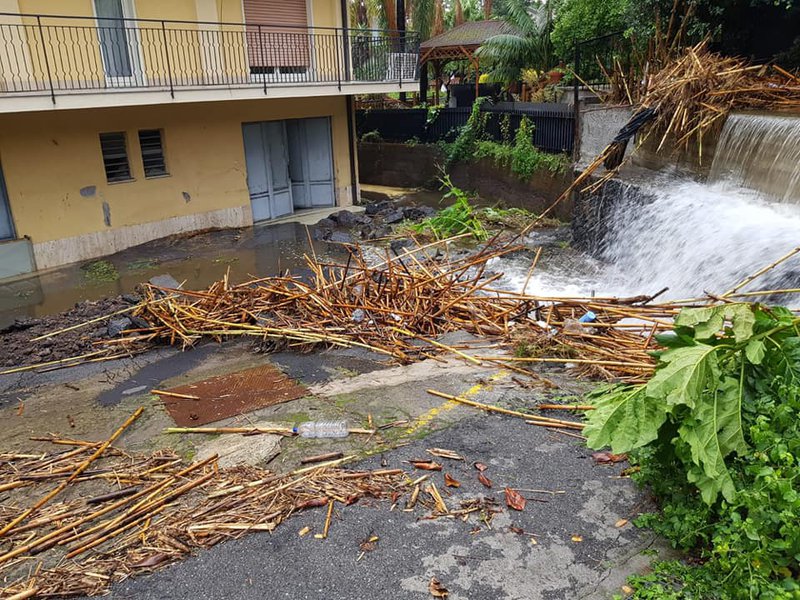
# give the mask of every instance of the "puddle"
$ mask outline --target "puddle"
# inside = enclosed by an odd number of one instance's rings
[[[38,317],[63,311],[82,301],[132,292],[137,285],[158,274],[169,273],[179,281],[186,281],[186,288],[202,288],[222,278],[228,270],[231,282],[237,283],[255,277],[274,275],[288,268],[297,274],[303,274],[304,256],[309,250],[307,228],[296,222],[217,231],[158,240],[102,258],[56,269],[37,275],[0,285],[0,328],[20,318]],[[318,256],[335,259],[345,255],[339,247],[325,242],[314,241],[314,249]]]

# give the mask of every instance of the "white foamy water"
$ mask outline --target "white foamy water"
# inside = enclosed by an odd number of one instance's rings
[[[753,114],[733,114],[727,119],[716,149],[708,183],[702,183],[661,173],[636,187],[623,186],[617,197],[592,198],[591,202],[604,203],[600,218],[605,230],[596,259],[565,250],[551,262],[545,256],[525,289],[530,294],[558,296],[628,296],[654,293],[669,287],[662,300],[724,293],[746,277],[777,260],[800,244],[800,119],[796,116]],[[747,291],[800,287],[800,256],[794,256],[742,290]],[[504,284],[518,291],[524,287],[530,258],[506,261]],[[535,233],[528,243],[533,248],[541,241]],[[796,303],[800,296],[780,299]]]
[[[668,286],[667,298],[690,297],[709,293],[722,294],[744,278],[781,257],[800,243],[800,206],[793,204],[781,204],[764,201],[758,192],[723,182],[704,184],[688,181],[671,180],[652,190],[656,200],[645,204],[619,203],[610,213],[611,224],[603,259],[624,277],[626,293],[651,293]],[[794,257],[763,278],[749,290],[790,286],[795,288],[800,281],[800,257]]]

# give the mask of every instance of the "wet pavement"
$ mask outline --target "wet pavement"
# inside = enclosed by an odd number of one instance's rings
[[[305,264],[303,255],[310,252],[308,231],[305,225],[293,222],[269,225],[258,225],[250,228],[222,230],[176,236],[147,243],[101,259],[87,261],[10,281],[0,283],[0,328],[24,317],[39,317],[63,311],[84,300],[94,300],[131,292],[141,283],[159,274],[168,273],[190,288],[203,288],[229,274],[231,281],[238,282],[251,278],[273,275],[288,269],[301,275]],[[313,251],[322,257],[339,258],[344,255],[340,246],[313,240]]]
[[[359,467],[377,468],[381,465],[411,469],[407,459],[425,457],[425,448],[443,447],[465,455],[466,462],[444,460],[445,470],[463,484],[458,490],[443,487],[442,473],[432,474],[450,506],[475,497],[493,497],[502,509],[488,525],[480,520],[426,519],[424,509],[406,512],[385,502],[369,501],[337,509],[328,540],[297,536],[303,526],[321,529],[325,510],[310,510],[291,518],[271,534],[254,534],[222,544],[157,573],[128,580],[112,588],[112,598],[315,598],[429,598],[428,583],[435,576],[450,590],[450,599],[610,598],[623,585],[625,577],[644,568],[652,558],[653,535],[637,530],[627,521],[650,507],[648,498],[620,473],[624,465],[597,466],[580,440],[530,425],[510,417],[491,415],[430,395],[429,388],[519,410],[584,392],[589,386],[557,368],[546,373],[561,389],[520,388],[512,373],[455,360],[421,362],[401,367],[377,355],[358,349],[265,356],[243,342],[220,344],[206,344],[188,352],[167,349],[124,360],[39,374],[29,372],[0,377],[0,417],[4,422],[3,451],[27,451],[43,447],[28,437],[54,432],[78,439],[103,439],[138,406],[146,406],[145,415],[127,431],[120,445],[135,452],[171,447],[189,459],[220,451],[282,473],[297,467],[305,456],[337,451],[360,456]],[[271,362],[309,388],[309,396],[221,421],[218,425],[297,424],[309,420],[344,418],[354,426],[378,425],[405,421],[374,436],[353,435],[339,440],[234,436],[174,435],[163,431],[173,424],[161,400],[149,392],[156,387],[163,389]],[[505,486],[565,493],[521,492],[530,500],[522,513],[505,508],[502,491]],[[479,485],[473,461],[485,462],[492,489]],[[360,558],[359,543],[372,534],[380,537],[375,549]],[[444,343],[470,343],[470,336],[451,334]]]

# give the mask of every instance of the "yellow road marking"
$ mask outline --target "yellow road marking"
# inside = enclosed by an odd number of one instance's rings
[[[451,400],[447,400],[439,406],[432,409],[416,418],[415,422],[405,430],[405,435],[412,435],[422,428],[430,424],[438,416],[459,406],[459,403]],[[483,391],[490,390],[495,382],[510,375],[512,372],[503,370],[491,375],[487,379],[487,383],[477,383],[459,396],[470,398]]]

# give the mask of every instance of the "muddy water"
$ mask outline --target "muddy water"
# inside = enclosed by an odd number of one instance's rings
[[[285,223],[269,226],[258,226],[251,228],[210,232],[188,236],[161,239],[101,259],[108,262],[97,267],[97,260],[79,263],[0,285],[0,328],[20,318],[37,317],[64,311],[78,302],[131,292],[141,283],[156,275],[168,273],[188,288],[202,288],[221,278],[228,272],[232,283],[255,277],[274,275],[288,268],[301,275],[305,262],[303,256],[310,251],[306,227],[297,223]],[[343,256],[340,246],[314,241],[314,250],[318,255],[334,259]]]

